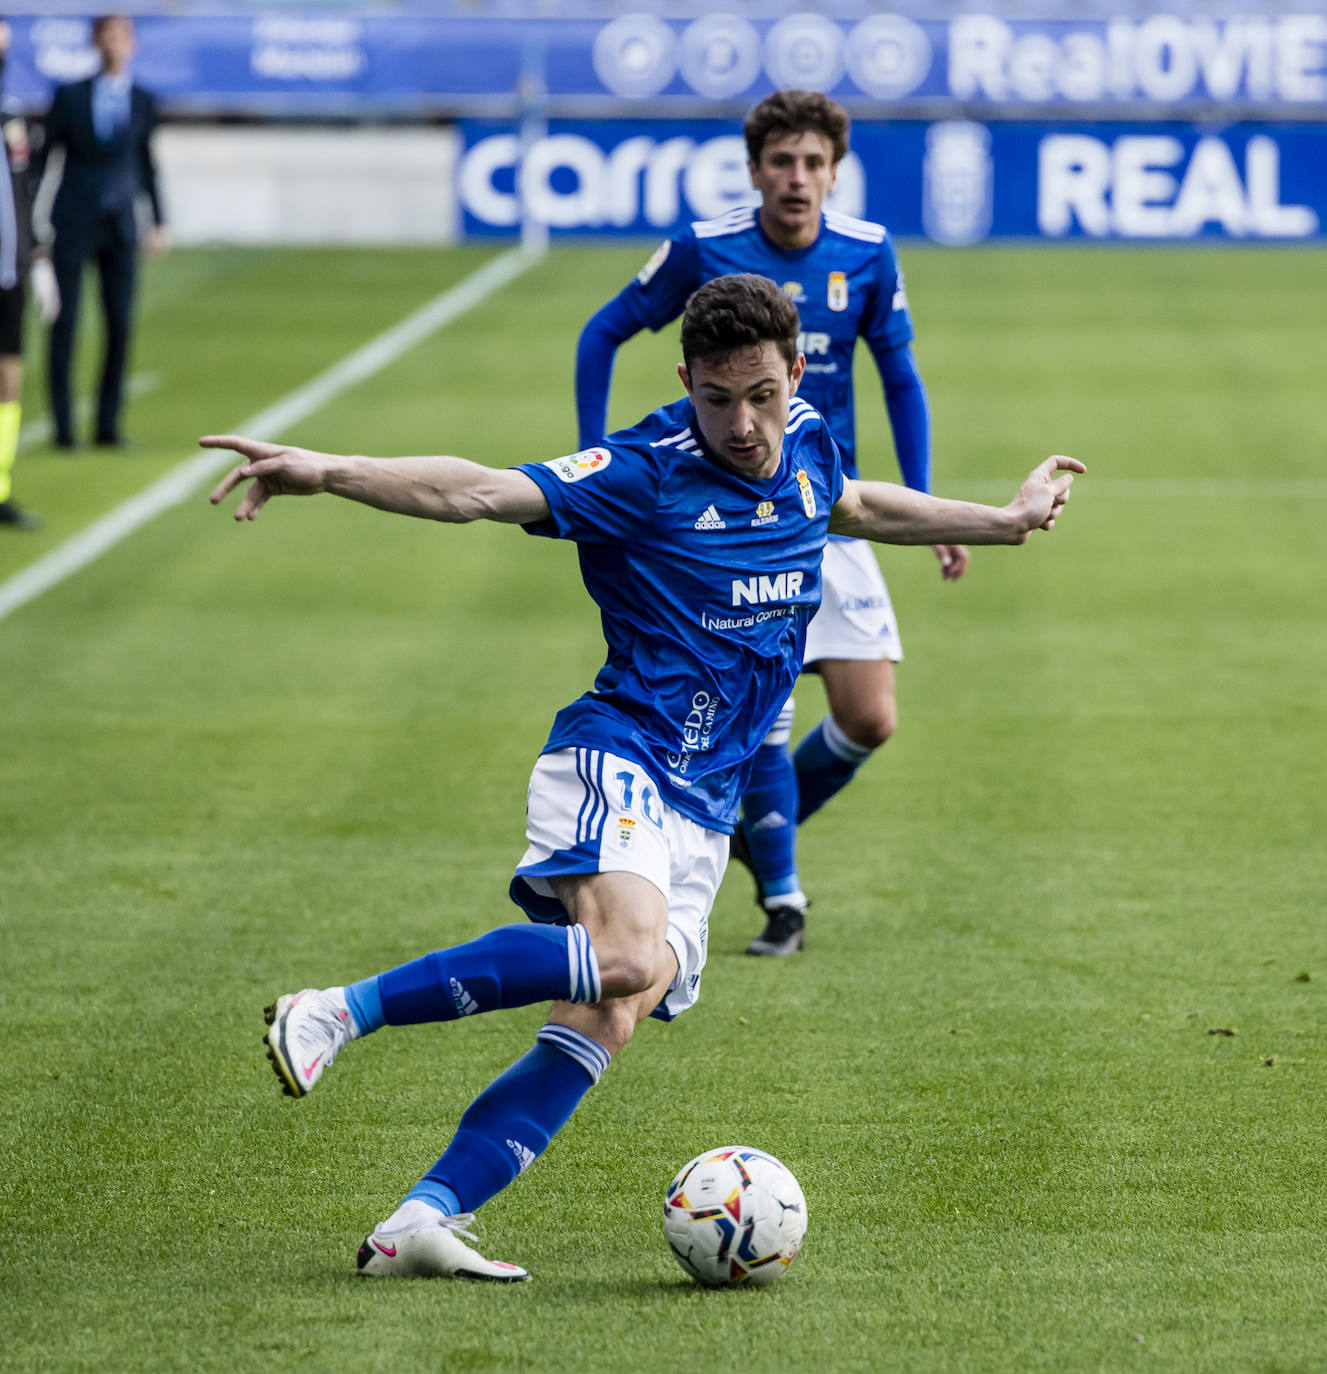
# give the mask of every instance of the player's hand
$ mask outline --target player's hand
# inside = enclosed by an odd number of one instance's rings
[[[1021,530],[1013,542],[1024,543],[1035,529],[1051,530],[1068,497],[1074,474],[1086,473],[1086,466],[1078,460],[1062,455],[1052,455],[1031,471],[1008,508],[1016,517]]]
[[[149,259],[164,256],[169,250],[171,245],[168,230],[162,225],[152,225],[146,232],[143,241],[143,247],[144,255]]]
[[[967,569],[970,559],[969,551],[965,545],[932,545],[932,549],[939,561],[943,581],[957,581]]]
[[[50,325],[59,317],[61,306],[60,292],[53,265],[48,257],[38,257],[32,261],[29,278],[39,318],[44,325]]]
[[[244,460],[224,476],[210,495],[210,502],[217,505],[245,479],[254,479],[236,509],[234,517],[237,521],[253,520],[273,495],[313,495],[325,491],[326,471],[323,455],[307,450],[279,445],[232,435],[207,435],[199,439],[200,447],[232,450],[244,456]]]

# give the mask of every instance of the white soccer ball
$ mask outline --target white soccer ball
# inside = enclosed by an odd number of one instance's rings
[[[666,1240],[682,1268],[699,1283],[709,1287],[765,1285],[780,1277],[797,1256],[806,1230],[807,1212],[803,1191],[791,1171],[771,1154],[742,1145],[708,1150],[685,1164],[670,1184],[664,1202],[663,1228]]]

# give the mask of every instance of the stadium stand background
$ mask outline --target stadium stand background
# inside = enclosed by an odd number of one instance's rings
[[[924,4],[902,0],[883,14],[860,4],[729,4],[721,13],[699,3],[639,4],[433,0],[281,0],[223,5],[191,0],[125,5],[139,23],[139,78],[159,93],[168,122],[158,146],[177,242],[438,242],[519,234],[659,236],[688,219],[714,214],[749,196],[736,120],[775,85],[825,88],[855,115],[854,152],[840,179],[837,208],[887,222],[896,233],[959,246],[995,238],[1296,241],[1320,238],[1327,201],[1327,10],[1306,5],[1169,0],[1162,12],[1135,0],[1032,4]],[[49,3],[11,12],[15,43],[6,83],[9,97],[40,113],[52,83],[88,74],[87,7]]]

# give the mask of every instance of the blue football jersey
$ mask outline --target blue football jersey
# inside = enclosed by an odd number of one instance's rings
[[[576,746],[608,750],[648,768],[673,808],[711,828],[731,832],[752,755],[783,707],[801,668],[806,629],[820,602],[821,566],[830,512],[843,491],[842,458],[822,419],[810,405],[793,398],[779,469],[766,481],[751,481],[726,469],[706,451],[690,400],[674,402],[590,449],[548,462],[520,465],[549,500],[550,517],[526,528],[532,533],[576,542],[584,584],[599,608],[608,655],[592,689],[558,713],[544,751]]]
[[[768,237],[759,223],[758,207],[742,207],[711,220],[696,222],[662,245],[619,297],[639,325],[658,331],[680,315],[691,293],[713,277],[739,273],[760,274],[778,283],[796,305],[801,319],[800,349],[806,355],[806,369],[798,394],[822,414],[842,452],[846,476],[856,477],[855,422],[852,376],[853,353],[860,335],[876,353],[906,344],[914,338],[902,274],[884,226],[831,211],[823,211],[821,231],[815,243],[803,250],[783,250]]]

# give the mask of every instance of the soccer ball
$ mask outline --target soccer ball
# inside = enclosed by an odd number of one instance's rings
[[[686,1273],[706,1287],[769,1285],[785,1271],[799,1253],[807,1223],[807,1208],[801,1188],[791,1171],[769,1153],[741,1145],[708,1150],[685,1164],[668,1187],[664,1203],[663,1228],[668,1245]]]

